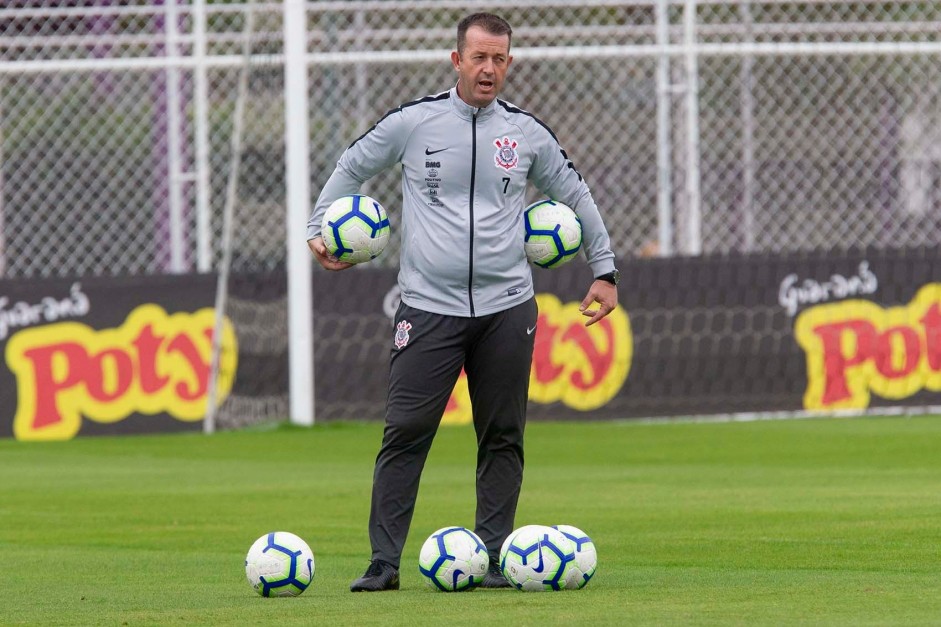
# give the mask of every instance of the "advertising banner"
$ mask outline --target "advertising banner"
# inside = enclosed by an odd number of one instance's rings
[[[206,407],[206,396],[214,318],[215,278],[210,276],[150,277],[0,282],[0,350],[4,356],[0,373],[0,437],[13,436],[21,440],[63,440],[79,435],[192,430],[199,429]],[[233,326],[227,321],[223,328],[219,392],[221,399],[228,395],[237,367],[237,344]]]
[[[807,411],[868,410],[880,407],[941,405],[941,251],[931,248],[901,251],[861,251],[842,254],[737,256],[635,260],[623,263],[619,310],[588,329],[578,309],[592,279],[583,261],[553,270],[534,269],[539,315],[530,388],[529,419],[601,419]],[[388,356],[395,339],[391,321],[398,299],[394,270],[363,268],[347,273],[315,272],[315,325],[318,419],[381,419],[385,397]],[[449,402],[443,422],[469,423],[472,414],[463,373]]]
[[[632,337],[628,311],[621,307],[599,323],[587,329],[578,307],[592,280],[588,268],[566,267],[551,271],[534,270],[539,311],[530,392],[530,415],[537,417],[568,419],[588,412],[597,417],[604,417],[604,407],[619,395],[627,381],[632,359]],[[388,364],[396,333],[392,320],[399,301],[395,270],[358,268],[342,273],[316,272],[314,280],[314,323],[316,399],[318,419],[382,419],[387,388]],[[471,413],[466,378],[462,371],[443,418],[445,424],[471,422]]]
[[[754,256],[638,260],[622,263],[619,309],[587,329],[579,307],[593,278],[582,261],[552,270],[534,269],[538,318],[530,383],[529,417],[533,420],[615,419],[764,412],[855,412],[888,407],[941,407],[941,255],[937,249],[865,251],[840,255]],[[0,436],[31,440],[67,439],[78,435],[198,429],[205,413],[213,321],[214,276],[184,276],[0,282]],[[399,301],[395,270],[365,266],[337,273],[315,270],[313,280],[315,420],[382,420],[385,409],[389,358],[397,337],[391,320]],[[289,332],[284,272],[233,277],[223,331],[219,386],[220,414],[227,428],[287,417]],[[461,373],[445,411],[443,423],[469,423],[472,415],[465,374]]]

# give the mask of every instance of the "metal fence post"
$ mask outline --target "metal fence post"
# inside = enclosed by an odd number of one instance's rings
[[[167,68],[167,132],[169,203],[170,269],[171,273],[182,273],[186,270],[183,197],[182,187],[184,182],[182,172],[181,103],[182,105],[180,70],[176,65]],[[177,0],[166,0],[166,54],[171,60],[180,58],[179,43],[179,21]]]
[[[671,150],[671,126],[672,92],[670,81],[671,58],[666,48],[669,44],[669,0],[657,0],[656,9],[656,44],[662,49],[658,55],[656,71],[656,116],[657,172],[658,240],[658,255],[663,256],[671,256],[673,252],[672,181]]]
[[[197,239],[197,271],[206,273],[212,270],[211,192],[210,181],[208,108],[207,48],[206,35],[206,0],[194,0],[193,11],[193,34],[194,38],[193,55],[197,63],[194,74],[195,161],[196,181]]]
[[[686,0],[684,8],[684,42],[686,75],[686,142],[687,146],[686,175],[687,208],[685,253],[691,255],[700,255],[702,250],[701,224],[702,220],[701,205],[699,107],[698,47],[696,27],[697,0]]]

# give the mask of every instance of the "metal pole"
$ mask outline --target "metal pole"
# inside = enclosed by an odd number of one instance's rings
[[[687,89],[686,87],[687,139],[687,170],[686,189],[687,193],[686,254],[699,255],[702,251],[701,226],[700,168],[698,78],[698,56],[696,30],[696,0],[686,0],[684,10],[684,42]]]
[[[193,11],[193,27],[194,43],[193,54],[197,63],[194,74],[195,157],[196,179],[197,243],[197,270],[203,273],[211,271],[212,265],[211,195],[209,161],[208,89],[207,66],[207,45],[206,38],[207,24],[205,0],[194,0]]]
[[[182,143],[180,135],[181,127],[181,102],[180,71],[178,67],[172,66],[167,69],[168,174],[169,190],[170,268],[171,273],[181,273],[185,271],[183,210]],[[179,32],[177,0],[166,0],[166,39],[167,55],[171,58],[179,58]]]
[[[668,0],[657,0],[656,11],[656,42],[664,51],[658,58],[656,72],[657,89],[656,94],[657,184],[658,228],[658,247],[660,256],[672,256],[673,238],[672,195],[671,138],[671,125],[672,92],[670,82],[670,57],[665,51],[669,43],[669,23]]]
[[[310,179],[308,87],[306,56],[307,48],[307,16],[303,0],[285,0],[283,8],[285,63],[285,137],[286,149],[287,225],[289,330],[290,337],[289,350],[290,420],[294,424],[310,425],[314,423],[314,381],[311,256],[305,240],[306,227],[310,205]]]
[[[753,92],[754,84],[753,73],[754,57],[748,53],[742,60],[741,78],[742,84],[741,99],[743,132],[742,149],[743,171],[742,219],[743,239],[743,247],[745,252],[751,252],[755,246],[754,187],[755,174],[754,125],[754,96]],[[747,43],[752,43],[753,35],[753,21],[750,0],[745,0],[742,4],[742,18],[746,31]]]
[[[358,62],[355,66],[355,94],[357,129],[357,134],[364,132],[370,125],[370,116],[368,107],[369,99],[368,95],[367,66]],[[367,28],[364,10],[357,10],[354,16],[354,24],[355,32],[362,32]],[[365,46],[363,39],[359,38],[355,41],[354,50],[363,50]],[[362,193],[369,194],[371,189],[368,180],[361,189]]]
[[[204,433],[214,433],[217,410],[218,378],[224,322],[228,293],[228,284],[232,259],[234,216],[241,164],[243,129],[246,103],[248,94],[248,80],[251,56],[251,40],[253,31],[254,11],[251,0],[245,6],[245,25],[243,30],[242,51],[243,64],[240,69],[236,95],[236,103],[232,121],[232,133],[230,141],[231,156],[223,215],[222,249],[223,253],[218,276],[215,304],[215,314],[207,397],[207,410],[204,422]]]

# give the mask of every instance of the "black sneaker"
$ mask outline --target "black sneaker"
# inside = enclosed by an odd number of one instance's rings
[[[391,590],[398,590],[400,586],[399,573],[397,569],[390,564],[380,560],[373,560],[363,576],[352,582],[350,589],[353,592],[358,592],[365,591],[369,592]]]
[[[490,559],[488,570],[479,586],[483,588],[508,588],[513,586],[504,576],[501,570],[499,563],[496,559]]]

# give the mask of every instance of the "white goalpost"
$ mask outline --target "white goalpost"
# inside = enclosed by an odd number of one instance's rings
[[[310,175],[307,62],[307,24],[305,3],[301,0],[285,0],[283,7],[285,43],[285,143],[286,147],[287,225],[286,233],[288,257],[287,269],[288,285],[288,327],[291,339],[289,343],[289,387],[290,421],[295,424],[310,425],[314,424],[314,379],[311,256],[304,237],[311,200],[310,193]]]
[[[288,375],[289,379],[288,412],[291,423],[311,426],[314,421],[311,260],[303,235],[310,206],[307,74],[306,43],[307,39],[306,8],[302,0],[288,0],[283,6],[284,40],[284,65],[285,113],[284,130],[286,177],[286,240],[288,277],[286,330],[289,361]],[[254,28],[254,4],[250,2],[246,5],[237,89],[230,142],[231,159],[226,186],[221,245],[222,255],[218,273],[215,303],[215,315],[204,430],[207,434],[215,432],[219,425],[219,376],[222,328],[230,305],[229,286],[231,274],[235,217],[239,195],[239,180],[245,131],[246,104],[249,97],[249,72],[252,66],[252,36]]]

